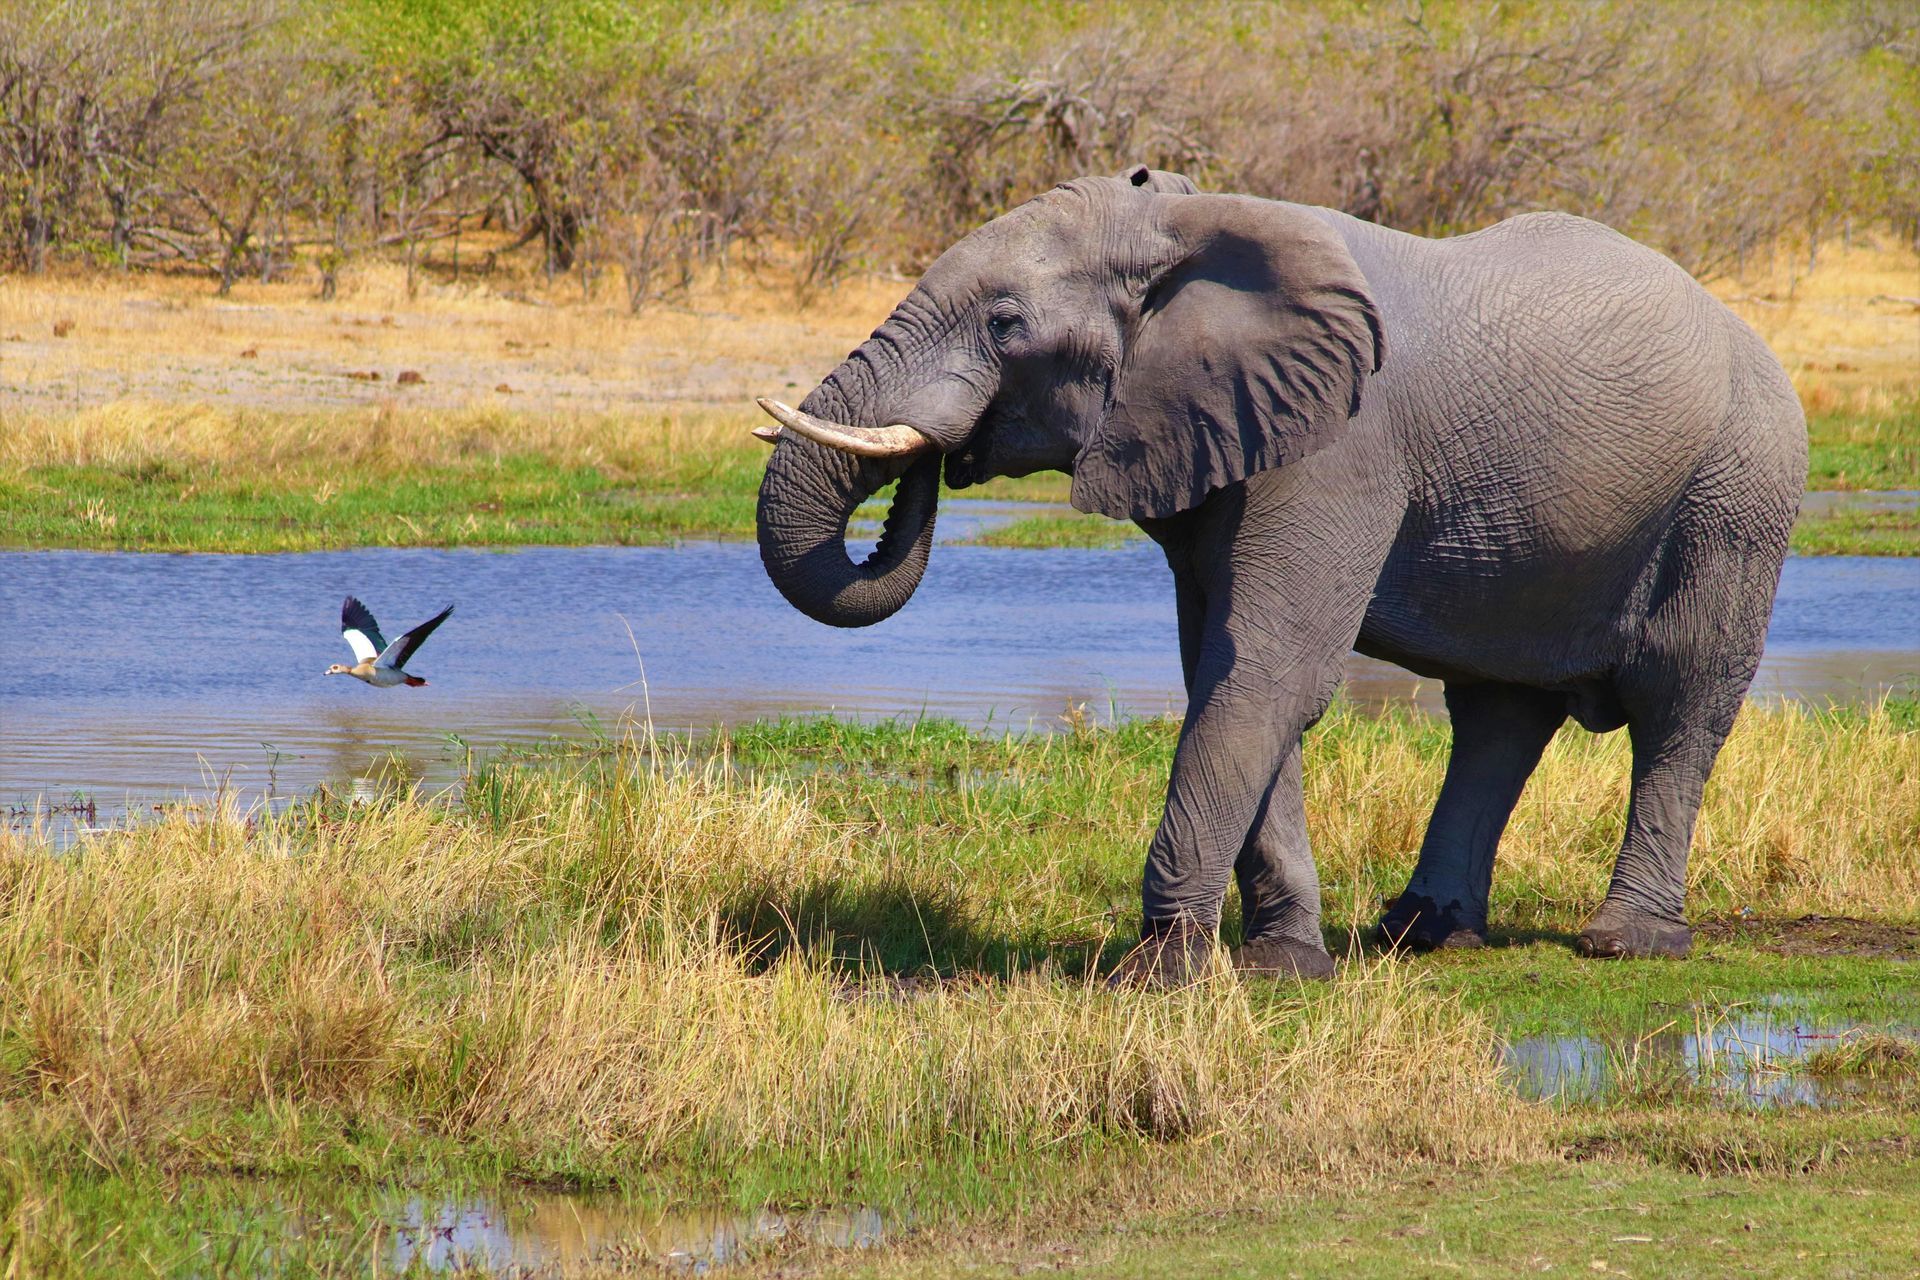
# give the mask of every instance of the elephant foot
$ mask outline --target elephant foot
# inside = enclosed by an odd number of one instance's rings
[[[1429,896],[1404,892],[1388,905],[1377,925],[1379,940],[1388,945],[1419,951],[1479,948],[1485,944],[1484,927],[1470,924],[1453,903],[1444,910]]]
[[[1685,924],[1607,900],[1598,910],[1575,940],[1575,948],[1582,956],[1601,959],[1658,957],[1685,958],[1690,952],[1692,930]]]
[[[1290,978],[1304,980],[1324,980],[1333,977],[1334,963],[1322,945],[1277,936],[1251,940],[1231,952],[1230,958],[1234,967],[1243,977]]]
[[[1144,927],[1142,940],[1124,957],[1107,979],[1109,989],[1164,990],[1187,985],[1205,976],[1210,966],[1214,940],[1212,931],[1182,917],[1166,921],[1148,921]]]

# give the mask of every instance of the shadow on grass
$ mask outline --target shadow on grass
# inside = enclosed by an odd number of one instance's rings
[[[1396,948],[1381,937],[1376,925],[1367,925],[1356,929],[1345,926],[1327,925],[1323,931],[1329,951],[1337,958],[1352,955],[1374,957],[1399,950],[1414,956],[1432,954],[1415,948]],[[1490,928],[1484,949],[1494,950],[1550,944],[1572,950],[1577,936],[1573,931],[1535,927],[1496,928]]]
[[[800,887],[749,887],[726,902],[719,913],[723,929],[758,967],[768,967],[795,950],[852,972],[883,976],[1002,977],[1038,970],[1078,979],[1094,964],[1103,971],[1130,947],[1134,936],[1092,937],[1066,943],[981,927],[960,897],[894,882],[858,883],[824,881]]]

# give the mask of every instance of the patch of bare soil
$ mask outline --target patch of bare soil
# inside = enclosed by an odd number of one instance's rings
[[[1716,917],[1696,925],[1696,935],[1709,939],[1737,939],[1774,954],[1805,956],[1854,956],[1903,960],[1920,960],[1920,927],[1877,922],[1848,917],[1810,914],[1794,919],[1779,919],[1757,916],[1733,915]]]
[[[215,405],[266,411],[331,410],[392,403],[427,409],[511,404],[516,411],[621,411],[677,404],[731,404],[750,414],[754,395],[804,394],[885,316],[907,287],[899,281],[861,277],[800,309],[781,288],[749,282],[718,284],[636,315],[608,302],[566,301],[564,289],[545,300],[482,286],[431,288],[411,297],[377,268],[339,301],[319,302],[304,284],[246,285],[231,299],[213,298],[204,282],[156,279],[61,278],[0,280],[0,411],[59,413],[122,401]]]

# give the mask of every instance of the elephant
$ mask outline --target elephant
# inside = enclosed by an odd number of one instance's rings
[[[1378,919],[1389,943],[1419,950],[1483,945],[1496,848],[1526,780],[1567,718],[1596,733],[1628,728],[1633,762],[1626,825],[1605,896],[1572,943],[1586,957],[1686,956],[1685,869],[1705,783],[1756,670],[1807,466],[1806,424],[1794,388],[1764,342],[1678,265],[1610,228],[1567,213],[1529,212],[1457,238],[1421,238],[1322,207],[1199,190],[1182,175],[1144,168],[1066,182],[976,229],[943,252],[884,323],[794,407],[761,400],[780,425],[755,432],[774,443],[758,496],[757,535],[765,571],[790,604],[822,623],[850,628],[884,620],[912,596],[927,564],[941,478],[953,489],[1046,469],[1069,473],[1075,508],[1133,522],[1159,545],[1171,570],[1187,702],[1159,823],[1144,860],[1141,937],[1112,979],[1161,986],[1211,963],[1230,879],[1240,887],[1243,941],[1230,960],[1247,974],[1331,975],[1302,800],[1301,738],[1329,708],[1351,649],[1442,683],[1453,738],[1442,784],[1409,881]],[[899,484],[872,555],[853,564],[844,543],[853,509],[893,481]]]

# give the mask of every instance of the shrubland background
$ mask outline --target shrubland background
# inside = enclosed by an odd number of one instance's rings
[[[858,269],[913,273],[960,233],[1056,181],[1142,161],[1187,172],[1203,185],[1326,205],[1414,232],[1464,232],[1525,208],[1553,206],[1600,218],[1710,278],[1787,242],[1810,270],[1825,247],[1869,227],[1920,241],[1920,13],[1899,0],[1810,3],[1299,4],[1198,0],[1128,5],[705,0],[0,0],[0,252],[9,268],[37,274],[71,263],[208,272],[226,293],[237,279],[305,276],[330,297],[343,270],[372,258],[488,269],[506,252],[637,310],[714,270],[753,270],[774,256],[803,297]]]

